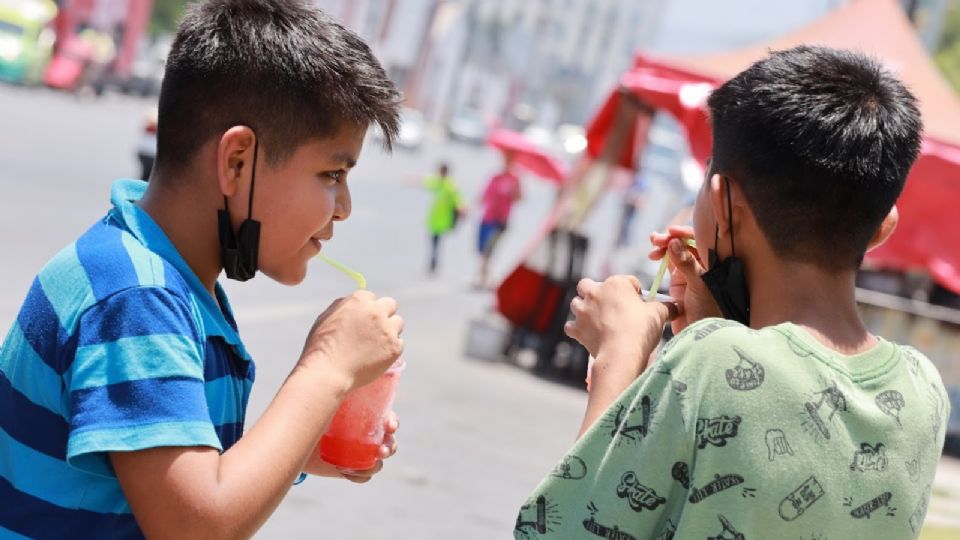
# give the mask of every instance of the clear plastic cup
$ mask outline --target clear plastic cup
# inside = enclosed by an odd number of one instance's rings
[[[317,450],[324,461],[339,467],[357,470],[364,470],[372,468],[379,458],[379,449],[385,436],[385,424],[393,403],[400,374],[406,365],[401,357],[380,377],[371,383],[353,390],[346,395],[318,444]]]

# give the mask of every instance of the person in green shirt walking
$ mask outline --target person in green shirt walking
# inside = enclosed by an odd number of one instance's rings
[[[441,163],[436,174],[428,177],[423,181],[423,186],[434,194],[434,198],[427,217],[427,225],[431,238],[431,249],[429,265],[429,272],[432,274],[436,272],[438,266],[440,243],[441,237],[454,229],[459,219],[465,212],[461,195],[455,181],[450,174],[450,167],[445,163]]]

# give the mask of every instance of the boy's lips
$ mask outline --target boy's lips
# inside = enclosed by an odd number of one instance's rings
[[[318,235],[310,238],[310,241],[319,252],[322,248],[322,243],[331,239],[333,235]]]

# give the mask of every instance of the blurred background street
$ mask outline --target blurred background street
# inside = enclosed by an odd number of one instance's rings
[[[503,166],[500,152],[483,143],[494,127],[514,129],[570,169],[584,153],[588,124],[640,50],[651,53],[698,54],[743,47],[801,28],[850,3],[834,0],[775,2],[744,0],[719,3],[706,0],[569,2],[490,0],[325,0],[317,3],[368,40],[407,97],[400,147],[387,156],[371,132],[357,168],[349,176],[355,211],[323,252],[363,272],[374,293],[396,297],[406,324],[406,367],[395,408],[401,417],[400,450],[373,482],[364,486],[314,478],[293,489],[256,538],[327,537],[341,539],[509,538],[522,501],[574,440],[586,399],[575,363],[533,372],[532,350],[491,361],[465,354],[471,321],[498,321],[494,290],[475,287],[479,262],[475,248],[479,197],[486,182]],[[112,179],[141,176],[140,156],[152,152],[152,121],[169,32],[181,13],[183,2],[158,0],[141,16],[142,2],[74,1],[57,4],[95,22],[139,18],[138,39],[122,37],[114,44],[114,75],[69,74],[66,56],[51,80],[41,73],[0,87],[0,332],[8,329],[38,268],[107,211]],[[644,262],[646,232],[660,228],[680,210],[702,177],[679,125],[666,114],[655,117],[641,171],[615,174],[580,230],[591,240],[583,274],[600,279],[610,272],[633,272],[648,278],[651,267]],[[258,365],[247,425],[261,414],[296,361],[311,322],[334,298],[350,293],[354,283],[317,260],[303,285],[290,289],[261,277],[245,284],[224,280],[245,342]],[[869,297],[868,317],[901,328],[893,311],[925,323],[894,338],[915,344],[936,359],[953,394],[952,431],[960,436],[960,304],[954,291],[925,272],[872,275],[887,296]],[[884,1],[912,16],[917,40],[947,77],[960,85],[960,19],[957,0]],[[524,193],[491,265],[492,284],[509,275],[552,210],[558,194],[558,183],[528,174],[522,178]],[[432,198],[419,182],[446,162],[472,210],[443,241],[438,273],[428,274],[429,240],[425,220]],[[945,456],[938,473],[923,540],[960,539],[960,462]],[[0,0],[0,61],[16,49],[4,10],[34,0]],[[546,364],[572,353],[563,348],[552,350]],[[625,207],[637,213],[621,234]],[[58,20],[42,22],[39,29],[75,23]],[[644,201],[634,206],[641,183]],[[0,80],[11,77],[0,65]]]

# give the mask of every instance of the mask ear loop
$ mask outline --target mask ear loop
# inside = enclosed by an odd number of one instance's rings
[[[252,162],[251,184],[248,201],[248,220],[252,218],[252,208],[254,193],[255,179],[257,160],[259,142],[256,138],[255,143],[254,154]],[[228,202],[227,198],[224,194],[224,210],[229,213]],[[233,231],[231,226],[231,233]]]
[[[730,232],[731,240],[731,256],[736,256],[735,251],[735,243],[732,225],[732,199],[731,192],[730,183],[729,179],[725,177],[725,182],[727,189],[727,195],[728,217]]]
[[[252,209],[254,194],[255,179],[257,164],[259,142],[259,138],[255,138],[254,156],[252,162],[251,181],[251,185],[249,193],[248,206],[248,220],[252,218]]]

